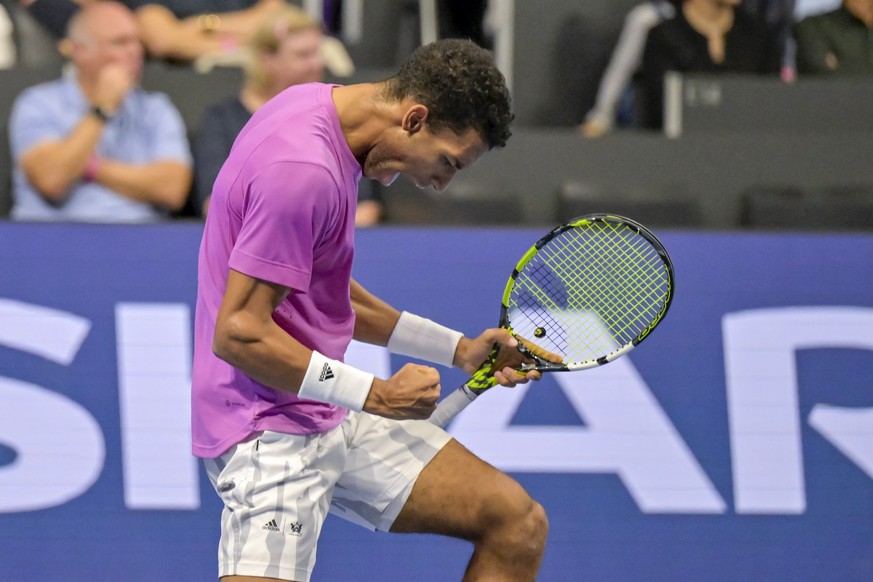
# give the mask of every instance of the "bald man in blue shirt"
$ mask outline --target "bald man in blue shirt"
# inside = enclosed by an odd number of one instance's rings
[[[58,220],[100,222],[149,222],[159,220],[183,206],[191,186],[191,156],[184,124],[178,112],[165,95],[143,91],[138,85],[143,62],[143,53],[133,12],[118,2],[100,2],[86,6],[71,20],[67,41],[73,69],[59,80],[29,88],[17,98],[10,119],[10,143],[14,161],[12,218],[19,220]]]

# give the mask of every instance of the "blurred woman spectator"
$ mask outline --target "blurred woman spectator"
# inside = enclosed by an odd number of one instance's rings
[[[656,129],[661,127],[663,119],[663,82],[667,72],[726,74],[764,74],[778,76],[782,65],[783,48],[778,31],[738,8],[741,0],[685,0],[673,19],[662,22],[650,31],[644,51],[642,83],[643,93],[639,109],[643,126]]]

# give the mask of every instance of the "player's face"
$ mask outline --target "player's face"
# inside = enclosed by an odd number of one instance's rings
[[[413,131],[405,131],[399,139],[392,143],[374,147],[368,155],[364,164],[364,175],[369,178],[376,179],[386,186],[391,184],[399,174],[405,174],[421,189],[429,186],[438,191],[444,190],[449,184],[458,170],[470,166],[489,150],[487,145],[473,128],[459,135],[450,129],[431,130],[425,122]]]

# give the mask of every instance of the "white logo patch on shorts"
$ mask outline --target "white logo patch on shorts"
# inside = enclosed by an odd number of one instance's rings
[[[289,521],[285,529],[285,534],[290,535],[298,536],[302,536],[302,531],[303,525],[299,522],[291,522]]]

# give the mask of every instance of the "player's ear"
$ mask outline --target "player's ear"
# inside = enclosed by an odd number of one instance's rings
[[[411,134],[416,133],[425,127],[429,112],[428,108],[422,104],[414,104],[408,108],[402,120],[402,126],[403,130]]]

